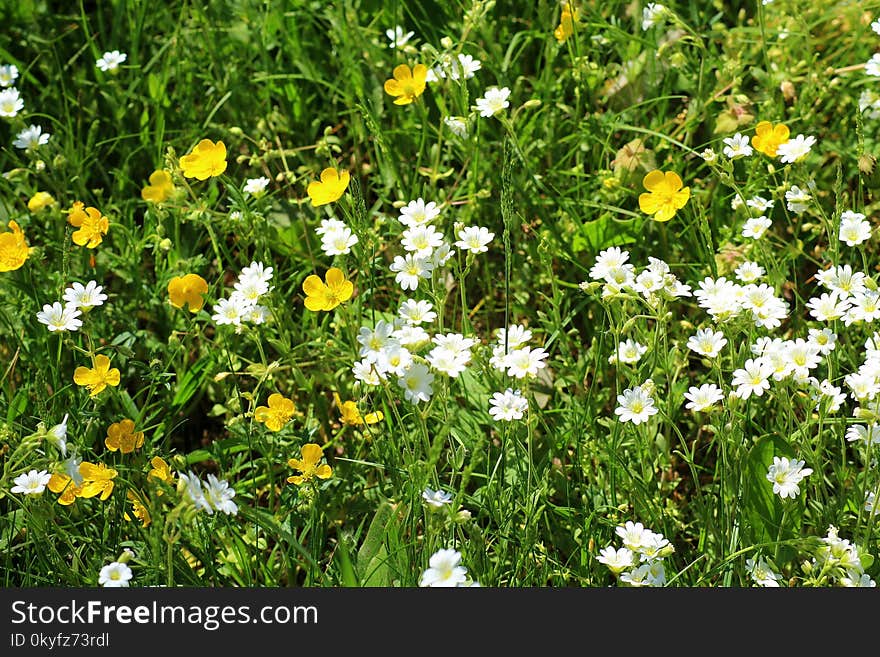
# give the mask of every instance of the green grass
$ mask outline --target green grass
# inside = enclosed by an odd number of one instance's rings
[[[838,412],[815,411],[808,386],[785,377],[760,397],[731,398],[732,378],[760,336],[806,340],[809,328],[832,328],[839,344],[811,374],[849,391],[843,379],[863,364],[872,322],[817,322],[805,304],[822,291],[813,276],[833,263],[875,276],[876,238],[851,248],[836,238],[843,210],[877,216],[876,119],[859,110],[859,95],[877,84],[861,67],[880,46],[870,24],[880,13],[880,2],[671,2],[662,24],[643,31],[640,2],[583,3],[572,37],[557,42],[560,2],[268,2],[223,0],[215,2],[8,3],[1,7],[0,63],[17,65],[24,110],[0,123],[0,227],[15,219],[33,249],[23,267],[0,274],[0,549],[4,586],[96,585],[99,570],[131,548],[132,586],[415,586],[438,548],[455,548],[472,578],[485,586],[609,586],[619,581],[598,558],[601,548],[622,545],[614,529],[631,520],[664,535],[675,549],[662,560],[669,586],[753,586],[745,560],[765,558],[790,586],[838,585],[846,569],[810,567],[831,525],[860,549],[865,573],[877,579],[878,522],[863,500],[880,486],[871,445],[845,439],[862,403],[849,396]],[[430,403],[407,402],[393,377],[378,388],[357,384],[358,329],[393,318],[405,298],[431,300],[438,315],[428,333],[459,333],[477,340],[468,369],[456,379],[437,373]],[[656,257],[694,290],[705,277],[734,279],[734,268],[748,258],[766,269],[763,280],[789,307],[779,328],[758,328],[745,315],[717,324],[692,296],[649,304],[635,292],[605,298],[589,272],[602,249],[627,249],[638,274]],[[443,208],[435,226],[453,243],[457,226],[483,225],[495,234],[486,254],[457,254],[416,292],[401,290],[388,266],[402,249],[399,209],[419,196]],[[56,425],[69,412],[68,443],[83,459],[117,469],[113,494],[62,506],[48,489],[39,497],[10,493],[14,478],[32,469],[60,472],[63,458],[37,428]],[[215,303],[231,294],[237,275],[254,260],[274,268],[266,324],[238,331],[211,320]],[[723,137],[753,133],[762,119],[818,139],[809,156],[789,166],[761,153],[733,161],[722,155]],[[472,79],[431,82],[414,104],[398,106],[382,87],[398,64],[435,66],[443,54],[469,54],[482,63]],[[235,488],[236,515],[193,509],[182,491],[146,479],[155,455],[179,473],[214,474]],[[51,334],[35,315],[75,281],[102,284],[109,300],[86,314],[80,331]],[[518,380],[490,365],[496,330],[518,322],[533,331],[529,346],[548,350],[547,368]],[[653,168],[679,173],[692,196],[670,222],[655,222],[638,208],[643,176]],[[306,310],[302,282],[335,266],[354,282],[354,296],[328,313]],[[182,175],[179,160],[202,139],[223,140],[228,153],[225,173],[202,182]],[[76,200],[97,208],[111,221],[107,236],[93,251],[74,244],[66,213]],[[813,470],[794,499],[780,500],[765,477],[773,456],[795,456]],[[640,426],[618,420],[616,396],[651,379],[659,413]],[[122,381],[92,398],[72,377],[98,353],[109,356]],[[313,208],[305,189],[327,166],[350,172],[352,181],[339,201]],[[206,305],[196,314],[169,304],[168,282],[190,272],[207,280]],[[307,442],[321,445],[333,476],[298,487],[286,481]],[[731,210],[733,199],[773,198],[772,227],[757,241],[741,236],[746,209]],[[360,239],[348,255],[326,256],[315,230],[329,216],[344,221]],[[522,389],[530,404],[523,421],[497,422],[489,415],[489,397],[509,387]],[[253,415],[277,391],[293,401],[298,412],[279,432],[268,431]],[[107,427],[125,417],[144,433],[144,445],[128,455],[106,450]],[[697,328],[722,330],[728,342],[717,360],[702,359],[685,345]],[[726,397],[712,413],[686,410],[684,392],[705,382],[719,385]],[[171,170],[177,192],[161,205],[140,198],[152,171]],[[491,85],[510,88],[510,107],[495,117],[479,117],[475,103]],[[342,425],[333,393],[385,418],[361,427]],[[17,133],[34,122],[53,136],[33,153],[12,147]],[[608,363],[617,343],[628,338],[649,348],[636,365]],[[787,208],[784,191],[813,182],[813,201],[803,215]],[[153,522],[126,521],[128,491],[144,494]],[[416,35],[405,49],[390,49],[384,31],[399,24]],[[115,74],[98,70],[94,60],[116,48],[128,56]],[[421,500],[425,487],[450,491],[453,503],[436,510]],[[457,137],[442,122],[446,116],[468,117],[468,137]],[[38,190],[52,194],[56,204],[32,213],[26,203]],[[265,197],[242,192],[247,178],[270,178]],[[707,147],[719,154],[713,165],[700,156]]]

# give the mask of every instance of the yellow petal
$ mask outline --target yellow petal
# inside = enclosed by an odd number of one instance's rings
[[[665,173],[665,184],[668,191],[676,191],[682,188],[683,183],[681,179],[677,173],[671,171]]]
[[[325,277],[327,286],[333,289],[338,288],[345,280],[345,275],[341,270],[335,267],[331,267],[326,273]]]
[[[304,445],[301,449],[304,464],[313,465],[318,463],[321,459],[323,455],[323,450],[319,445],[312,443]]]
[[[642,193],[639,197],[639,206],[642,212],[649,214],[653,214],[659,210],[662,204],[662,202],[659,196],[652,193]]]
[[[645,175],[643,181],[643,185],[649,192],[659,191],[663,189],[665,180],[665,177],[663,172],[659,170],[654,170]]]
[[[316,469],[315,474],[318,478],[325,479],[329,478],[332,474],[332,470],[330,466],[326,464],[323,464]]]
[[[393,75],[395,79],[401,82],[411,79],[413,76],[412,72],[408,65],[404,64],[400,64],[393,69]]]

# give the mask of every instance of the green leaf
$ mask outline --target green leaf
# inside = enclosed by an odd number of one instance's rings
[[[611,215],[606,213],[595,220],[582,224],[580,233],[575,235],[575,243],[574,250],[578,252],[577,246],[584,245],[592,251],[598,251],[613,246],[619,246],[638,242],[643,220],[639,219],[624,221],[614,219]]]
[[[363,586],[373,587],[380,586],[389,586],[391,582],[390,573],[387,563],[388,555],[385,546],[385,540],[389,526],[393,521],[393,507],[387,502],[382,502],[377,510],[368,530],[367,535],[358,553],[357,559],[358,569],[363,581]]]

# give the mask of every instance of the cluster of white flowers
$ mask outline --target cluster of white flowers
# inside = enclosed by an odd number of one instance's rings
[[[749,316],[757,327],[771,329],[779,327],[788,314],[788,305],[786,301],[776,296],[773,288],[765,283],[740,285],[722,276],[717,279],[707,277],[698,283],[698,289],[694,289],[693,296],[698,299],[698,304],[717,322],[724,322],[744,314]]]
[[[837,527],[829,526],[827,533],[810,564],[810,571],[816,573],[828,573],[830,577],[836,581],[837,585],[845,587],[876,587],[876,583],[865,571],[865,566],[873,563],[873,557],[864,549],[847,539],[839,538]]]
[[[17,87],[13,86],[19,75],[18,68],[14,65],[0,65],[0,103],[0,117],[9,118],[15,117],[24,107],[24,102]]]
[[[435,83],[443,79],[449,79],[454,81],[471,79],[482,66],[481,61],[469,55],[462,53],[455,55],[448,53],[442,53],[438,64],[428,70],[426,81],[430,83]]]
[[[212,319],[219,325],[231,325],[236,327],[236,332],[243,330],[245,322],[257,325],[265,323],[270,317],[270,312],[267,307],[259,303],[262,297],[274,288],[269,284],[273,276],[273,268],[264,266],[262,262],[253,261],[250,265],[244,268],[234,284],[234,290],[230,297],[221,299],[214,305]]]
[[[506,329],[496,329],[495,336],[495,342],[491,345],[492,353],[489,364],[497,370],[519,379],[537,375],[538,371],[546,366],[546,360],[549,355],[543,347],[533,348],[527,345],[528,341],[532,339],[532,332],[522,324],[511,325]]]
[[[639,522],[626,521],[625,525],[615,527],[615,531],[624,546],[619,548],[609,545],[601,550],[597,560],[605,565],[622,582],[634,587],[650,586],[661,587],[667,582],[663,559],[674,552],[674,546],[661,534],[646,528]]]
[[[93,307],[101,306],[108,297],[103,292],[103,288],[92,279],[85,286],[77,282],[64,290],[63,297],[64,304],[56,301],[52,304],[45,304],[40,312],[36,315],[39,322],[45,324],[50,332],[63,331],[77,331],[82,325],[81,314],[89,312]]]
[[[628,262],[629,252],[616,247],[611,247],[600,252],[589,272],[590,279],[603,282],[602,298],[607,299],[627,293],[639,294],[652,309],[656,309],[662,300],[670,300],[680,297],[688,297],[692,295],[690,286],[682,283],[671,271],[667,263],[654,257],[649,257],[649,265],[637,274],[634,265]]]
[[[815,279],[828,291],[808,300],[807,307],[811,316],[820,321],[828,322],[841,319],[847,327],[857,322],[872,323],[880,317],[880,292],[864,272],[854,271],[849,264],[836,266],[817,272]]]
[[[238,507],[233,500],[236,493],[226,480],[218,479],[214,474],[208,474],[206,482],[202,482],[197,475],[190,471],[189,473],[182,473],[178,474],[185,496],[197,509],[203,510],[210,515],[217,511],[230,515],[237,515]]]
[[[321,248],[324,253],[330,257],[338,255],[342,255],[350,253],[352,247],[358,243],[359,239],[347,225],[342,221],[335,218],[326,218],[321,220],[320,224],[315,230],[316,234],[321,238]]]
[[[460,565],[462,556],[456,549],[440,549],[430,557],[429,566],[420,577],[419,587],[465,587],[480,586],[479,583],[469,578],[465,567]]]

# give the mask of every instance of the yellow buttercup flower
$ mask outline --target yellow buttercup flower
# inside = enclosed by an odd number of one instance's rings
[[[338,393],[334,392],[333,394],[335,402],[340,411],[342,424],[353,426],[360,426],[366,424],[374,424],[379,422],[384,418],[384,414],[380,411],[372,412],[362,416],[355,401],[342,401]]]
[[[302,288],[306,295],[305,304],[306,308],[313,311],[329,311],[351,298],[354,289],[351,281],[346,280],[344,273],[339,269],[334,267],[327,271],[325,277],[326,283],[321,281],[320,277],[313,275],[308,276],[303,283]]]
[[[83,481],[78,485],[66,474],[54,473],[47,485],[53,493],[60,494],[58,502],[63,505],[71,505],[78,497],[89,498],[98,496],[103,501],[109,497],[114,487],[113,479],[117,476],[118,472],[101,464],[95,464],[84,461],[78,465],[78,472]]]
[[[88,498],[99,496],[99,499],[103,501],[109,497],[114,487],[113,479],[118,475],[117,471],[102,464],[95,464],[85,461],[79,465],[79,471],[84,480],[79,497]]]
[[[117,386],[120,381],[120,371],[116,368],[110,368],[110,359],[104,355],[97,355],[93,360],[94,368],[88,368],[81,366],[76,368],[73,379],[75,383],[88,388],[90,396],[94,397],[102,391],[108,386]]]
[[[302,459],[291,459],[287,462],[290,467],[301,472],[301,474],[288,477],[286,481],[297,485],[301,485],[311,480],[315,477],[322,479],[328,479],[332,474],[332,470],[330,466],[326,464],[318,465],[322,458],[323,454],[322,448],[318,444],[311,443],[304,445],[301,449],[301,453]]]
[[[150,462],[152,468],[148,473],[147,477],[148,481],[152,479],[156,479],[165,483],[172,485],[174,484],[174,476],[169,466],[165,460],[158,456],[154,456]]]
[[[36,213],[45,208],[55,203],[55,200],[50,193],[40,191],[35,193],[29,200],[27,206],[31,212]]]
[[[171,305],[177,308],[183,308],[184,305],[188,305],[190,312],[197,313],[203,306],[205,302],[203,295],[208,292],[208,284],[202,277],[196,274],[185,274],[187,275],[174,277],[168,284],[167,289]]]
[[[172,180],[170,172],[163,169],[153,171],[149,178],[149,184],[142,189],[141,194],[143,200],[155,203],[161,203],[168,199],[175,190]]]
[[[146,499],[141,492],[136,493],[130,489],[127,492],[126,497],[133,506],[132,515],[141,522],[143,527],[148,527],[151,523],[151,515],[145,503]],[[128,521],[132,520],[128,513],[124,513],[124,518]]]
[[[325,168],[320,175],[320,181],[314,181],[309,184],[307,188],[307,193],[310,198],[312,206],[316,207],[334,202],[342,196],[346,189],[350,181],[350,176],[349,172],[345,170],[339,171],[333,168]]]
[[[774,125],[768,121],[762,121],[757,124],[755,134],[751,141],[754,148],[763,153],[771,157],[776,157],[778,147],[783,144],[789,141],[790,132],[788,127],[783,124]]]
[[[559,26],[554,30],[554,35],[558,42],[562,43],[573,34],[574,28],[574,23],[578,20],[579,16],[577,9],[573,9],[568,5],[563,7]]]
[[[639,195],[639,205],[641,210],[647,214],[652,215],[655,221],[664,222],[672,218],[678,210],[684,207],[690,196],[690,191],[689,187],[682,188],[683,184],[681,178],[674,172],[665,172],[658,170],[653,170],[646,175],[643,180],[643,185],[648,192]]]
[[[388,79],[384,84],[384,89],[387,94],[395,97],[394,104],[401,105],[410,104],[424,92],[426,86],[427,66],[418,63],[411,69],[407,64],[400,64],[393,69],[393,79]]]
[[[84,209],[78,209],[69,215],[68,222],[80,228],[71,235],[75,244],[91,249],[96,247],[102,242],[103,236],[109,231],[109,220],[96,208],[90,206]]]
[[[227,153],[225,145],[221,140],[215,143],[209,139],[202,139],[196,146],[191,153],[180,158],[180,164],[184,176],[188,178],[194,177],[199,180],[205,180],[210,177],[220,176],[227,168]]]
[[[0,233],[0,272],[12,271],[20,268],[28,258],[30,250],[22,230],[14,220],[10,220],[7,225],[11,231]]]
[[[130,453],[144,444],[144,435],[142,431],[134,431],[135,425],[133,421],[129,419],[123,419],[122,421],[109,425],[107,436],[105,440],[105,446],[111,451],[119,450],[124,454]]]
[[[257,422],[264,423],[268,429],[274,432],[280,431],[287,422],[297,413],[293,401],[278,393],[274,393],[268,397],[268,406],[258,406],[255,410],[254,417]]]

